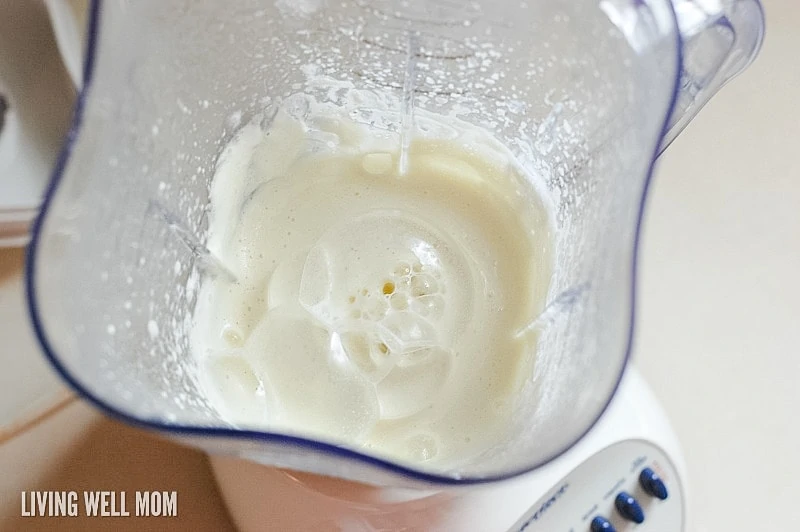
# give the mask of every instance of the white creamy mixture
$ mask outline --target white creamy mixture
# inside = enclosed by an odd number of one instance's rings
[[[298,96],[301,105],[285,106],[273,116],[245,125],[222,153],[212,185],[208,249],[236,276],[236,283],[221,275],[205,282],[196,310],[193,345],[200,362],[200,380],[211,402],[225,419],[240,427],[279,431],[364,448],[373,453],[405,461],[451,465],[474,456],[501,439],[510,422],[514,396],[531,372],[535,354],[535,335],[514,336],[542,310],[551,276],[551,242],[549,213],[532,183],[518,170],[510,153],[486,132],[455,119],[419,114],[428,132],[411,142],[407,173],[398,175],[398,134],[351,119],[352,113]]]

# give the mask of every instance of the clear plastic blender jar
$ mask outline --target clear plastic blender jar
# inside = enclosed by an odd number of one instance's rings
[[[28,295],[36,333],[55,369],[84,397],[113,416],[214,453],[230,454],[266,464],[384,485],[464,484],[504,479],[535,469],[567,450],[593,426],[613,396],[629,357],[633,322],[637,243],[645,198],[655,159],[718,88],[748,65],[760,47],[764,20],[758,1],[594,0],[469,2],[368,0],[277,2],[146,1],[92,3],[82,89],[74,120],[35,228],[28,263]],[[387,460],[360,449],[296,435],[239,429],[223,421],[199,391],[189,337],[198,290],[207,277],[225,273],[204,247],[208,226],[209,187],[218,154],[243,123],[294,94],[305,93],[335,104],[337,92],[309,81],[309,69],[357,89],[393,95],[397,120],[389,124],[412,136],[422,125],[406,118],[416,110],[452,115],[487,130],[510,149],[523,167],[542,176],[555,207],[555,267],[532,372],[517,402],[513,435],[454,469],[440,470]]]

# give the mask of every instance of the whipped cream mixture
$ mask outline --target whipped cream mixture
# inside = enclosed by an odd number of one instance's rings
[[[295,102],[244,126],[222,153],[212,185],[208,248],[235,277],[219,276],[206,280],[195,312],[194,349],[199,360],[201,386],[224,419],[239,427],[288,433],[342,444],[401,461],[448,466],[473,457],[501,439],[510,422],[515,395],[533,370],[536,335],[514,335],[542,311],[551,276],[550,214],[532,179],[520,171],[509,151],[485,131],[458,120],[420,112],[417,118],[427,131],[410,142],[406,173],[399,174],[399,135],[351,112],[298,95]]]

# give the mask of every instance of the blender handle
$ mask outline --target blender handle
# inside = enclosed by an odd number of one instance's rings
[[[761,46],[764,34],[764,13],[759,0],[672,0],[683,45],[683,59],[674,110],[669,120],[659,153],[664,151],[715,93],[731,79],[741,72],[753,61]]]

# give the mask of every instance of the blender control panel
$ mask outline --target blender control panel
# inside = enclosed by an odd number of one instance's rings
[[[627,440],[612,445],[596,453],[574,469],[534,504],[510,530],[514,532],[621,532],[625,531],[648,532],[679,532],[683,530],[685,515],[684,500],[680,480],[672,463],[660,448],[644,440]]]

